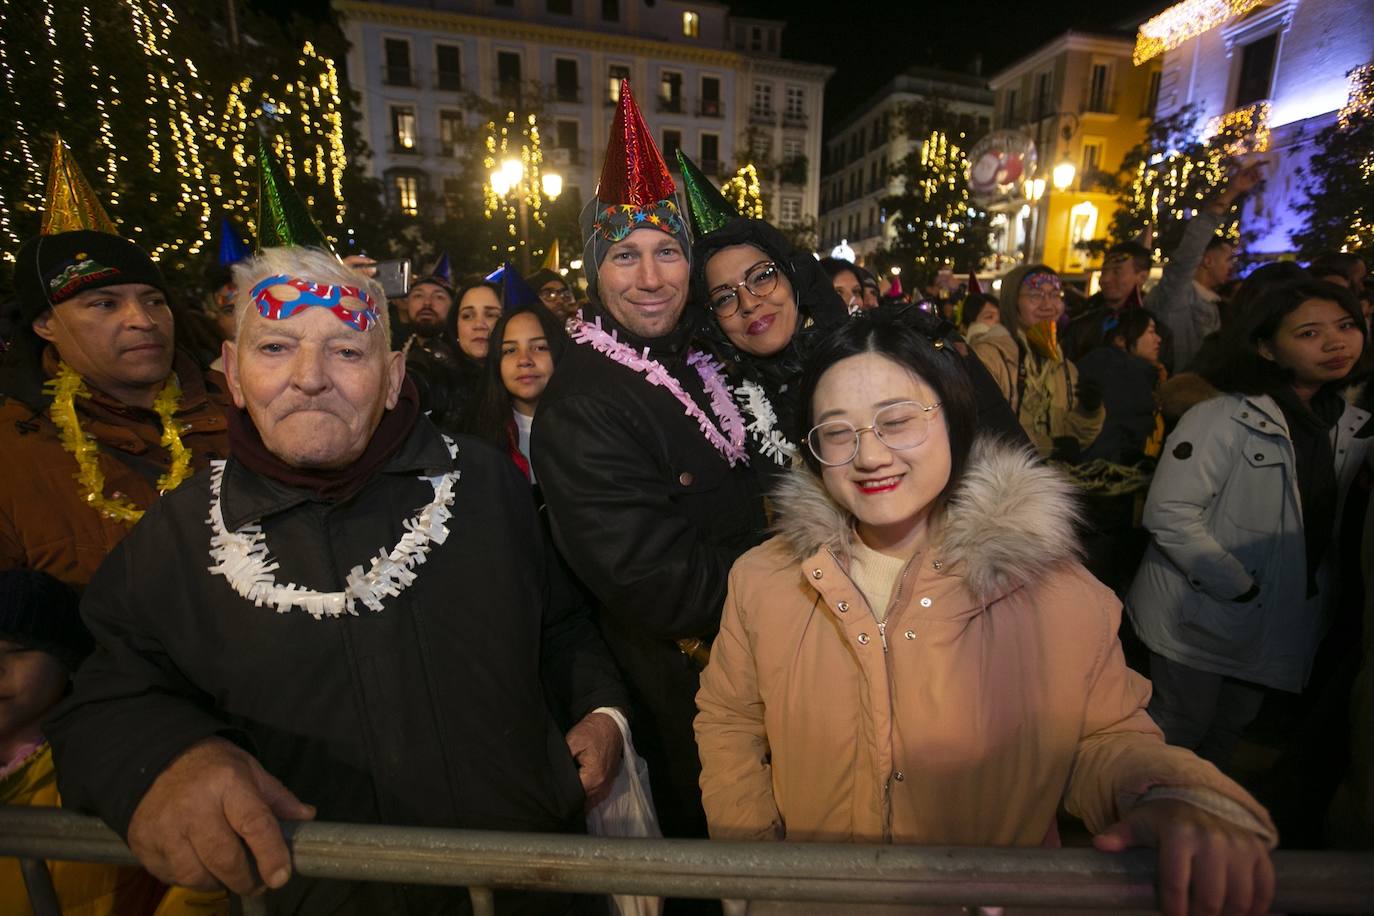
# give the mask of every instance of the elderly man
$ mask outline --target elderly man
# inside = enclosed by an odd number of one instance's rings
[[[459,828],[572,832],[583,829],[584,805],[601,797],[618,767],[620,732],[606,709],[627,706],[613,662],[544,544],[526,484],[503,453],[474,439],[446,440],[421,416],[400,355],[389,350],[381,287],[318,250],[273,248],[234,269],[240,298],[236,339],[225,344],[225,367],[238,412],[231,415],[231,456],[155,507],[101,568],[84,597],[83,612],[98,645],[49,727],[63,796],[70,805],[94,811],[122,834],[147,868],[165,881],[196,887],[220,882],[239,893],[258,888],[247,852],[269,889],[268,911],[280,913],[417,913],[461,911],[463,891],[293,878],[276,817]],[[512,899],[516,911],[564,912],[567,900]]]
[[[229,397],[208,383],[192,359],[173,351],[173,320],[163,276],[148,254],[134,243],[107,233],[83,229],[35,237],[18,250],[14,272],[21,327],[0,373],[0,454],[5,455],[6,471],[0,478],[0,568],[22,567],[40,570],[77,587],[85,584],[108,553],[161,493],[173,489],[228,449],[225,411]]]
[[[690,347],[694,321],[685,311],[690,274],[686,230],[672,197],[675,188],[624,82],[584,254],[590,285],[590,303],[572,330],[573,341],[543,395],[533,430],[532,455],[557,542],[572,569],[599,599],[601,627],[628,680],[636,710],[635,747],[647,759],[660,823],[666,836],[706,836],[693,731],[699,665],[718,627],[732,561],[760,539],[764,523],[761,495],[745,454],[743,424],[711,361]]]

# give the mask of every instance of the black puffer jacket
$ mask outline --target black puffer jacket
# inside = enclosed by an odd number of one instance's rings
[[[423,476],[459,470],[446,541],[434,547],[413,583],[376,612],[359,605],[357,615],[316,620],[298,608],[283,614],[240,598],[224,579],[209,573],[208,472],[159,501],[108,558],[85,593],[81,612],[99,645],[45,730],[52,743],[64,805],[98,814],[121,834],[152,781],[178,753],[200,739],[220,734],[242,745],[302,800],[317,806],[321,821],[495,830],[582,832],[585,795],[551,706],[574,722],[599,705],[624,707],[628,701],[603,642],[543,540],[526,483],[501,451],[472,438],[460,438],[455,460],[430,424],[421,419],[399,452],[353,498],[327,503],[228,462],[223,480],[223,515],[230,530],[260,520],[278,580],[328,592],[343,589],[347,573],[405,535],[402,522],[435,495]],[[314,879],[298,875],[265,899],[269,914],[408,914],[468,912],[466,890]],[[516,895],[500,911],[566,912],[566,903]]]
[[[484,363],[468,356],[451,342],[447,333],[427,338],[416,337],[406,355],[407,373],[419,392],[421,408],[438,429],[449,435],[470,432],[484,384]]]
[[[731,468],[672,394],[584,344],[569,347],[541,398],[533,429],[532,456],[557,544],[574,572],[599,599],[601,627],[628,681],[636,713],[635,743],[650,765],[652,788],[663,832],[670,836],[706,836],[698,784],[699,768],[693,731],[698,674],[674,641],[687,638],[711,639],[719,626],[730,567],[738,556],[762,540],[765,519],[755,473],[742,463]],[[685,317],[673,334],[654,340],[636,339],[593,302],[583,313],[638,351],[646,346],[711,417],[698,374],[685,364],[693,328]]]

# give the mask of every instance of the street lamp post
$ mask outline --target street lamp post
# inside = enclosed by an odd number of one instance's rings
[[[1046,183],[1043,178],[1034,178],[1025,180],[1023,190],[1029,205],[1030,224],[1027,232],[1025,246],[1025,262],[1030,263],[1033,259],[1037,234],[1040,222],[1039,213],[1040,203],[1043,197]]]
[[[500,167],[489,174],[489,186],[496,196],[503,199],[513,192],[516,196],[521,272],[528,275],[530,269],[529,195],[531,190],[527,178],[528,173],[522,161],[514,158],[503,160]],[[540,174],[540,186],[543,197],[551,201],[561,194],[563,181],[560,174],[545,171]]]
[[[1062,194],[1072,186],[1076,175],[1076,169],[1072,161],[1068,159],[1066,151],[1066,157],[1052,170],[1052,180],[1056,191]],[[1072,207],[1065,206],[1065,216],[1066,224],[1061,251],[1061,262],[1058,269],[1061,274],[1067,271],[1069,237],[1072,231]]]

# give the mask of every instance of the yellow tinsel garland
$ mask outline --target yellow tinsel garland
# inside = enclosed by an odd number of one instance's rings
[[[64,362],[59,364],[57,375],[45,385],[45,391],[53,397],[49,413],[60,434],[62,447],[75,457],[78,469],[74,477],[83,489],[85,501],[105,516],[130,524],[137,522],[145,513],[126,498],[104,496],[105,477],[98,463],[99,448],[95,438],[81,429],[75,403],[76,397],[89,398],[91,394],[80,375]],[[173,418],[179,409],[181,392],[175,377],[171,375],[154,401],[153,408],[161,421],[162,433],[160,444],[168,450],[171,458],[170,469],[156,481],[159,492],[164,493],[175,489],[192,474],[192,454],[180,438],[181,424]]]

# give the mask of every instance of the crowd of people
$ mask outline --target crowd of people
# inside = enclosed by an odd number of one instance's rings
[[[1106,252],[1099,291],[1084,299],[1049,265],[1025,264],[956,302],[912,301],[855,263],[814,257],[766,221],[740,217],[680,153],[687,209],[624,84],[597,193],[583,214],[585,295],[556,270],[454,279],[443,262],[389,302],[370,261],[300,245],[265,246],[215,277],[198,312],[173,307],[166,278],[143,249],[108,232],[74,226],[35,237],[16,253],[12,335],[0,375],[0,697],[0,801],[94,812],[125,838],[144,869],[62,862],[50,866],[64,909],[79,913],[228,912],[224,891],[262,893],[272,914],[465,912],[462,889],[311,878],[294,873],[279,819],[578,834],[633,791],[642,757],[650,782],[634,835],[743,840],[1020,846],[1058,846],[1079,821],[1102,852],[1157,846],[1165,913],[1265,913],[1274,893],[1269,851],[1280,842],[1336,846],[1374,844],[1374,671],[1360,670],[1361,546],[1369,484],[1369,283],[1356,256],[1266,266],[1233,283],[1234,244],[1216,234],[1224,213],[1260,180],[1257,168],[1242,170],[1192,220],[1154,285],[1151,251],[1129,243]],[[1267,701],[1287,693],[1322,722],[1321,767],[1289,785],[1236,764],[1238,746]],[[502,890],[500,913],[606,913],[606,898]],[[0,861],[0,912],[25,912],[18,863]],[[668,912],[719,912],[719,901],[671,900]],[[834,910],[752,902],[750,913]]]

